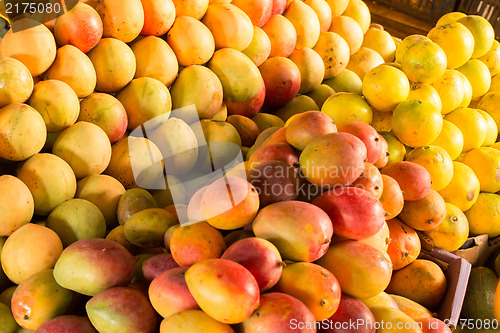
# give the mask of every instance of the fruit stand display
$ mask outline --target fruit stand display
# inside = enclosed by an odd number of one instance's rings
[[[0,333],[33,332],[109,333],[336,332],[388,333],[499,332],[500,304],[498,240],[500,223],[500,43],[495,39],[494,16],[472,6],[430,7],[444,11],[427,19],[430,28],[397,38],[383,28],[363,0],[86,0],[27,4],[5,1],[1,16],[9,25],[0,42]]]

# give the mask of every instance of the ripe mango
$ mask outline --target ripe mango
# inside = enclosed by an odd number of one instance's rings
[[[260,297],[258,284],[252,274],[245,268],[241,265],[232,261],[224,259],[208,259],[199,262],[190,267],[185,274],[186,282],[189,289],[196,301],[203,311],[213,318],[223,323],[230,324],[240,323],[249,318],[258,306]],[[238,304],[238,307],[228,307],[227,304]]]
[[[261,87],[262,78],[257,66],[244,54],[236,50],[228,48],[224,48],[215,52],[208,64],[208,68],[214,72],[219,78],[222,84],[224,100],[232,102],[241,102],[246,101],[255,96]]]
[[[78,241],[67,247],[61,254],[54,268],[54,277],[59,285],[82,294],[92,296],[97,294],[105,289],[120,285],[126,285],[131,282],[134,272],[134,257],[128,252],[126,248],[116,242],[110,240],[93,238]]]
[[[15,319],[20,326],[29,330],[36,330],[48,320],[65,313],[72,301],[73,296],[73,292],[58,285],[54,278],[52,269],[45,269],[25,280],[15,289],[11,302],[11,308]]]
[[[157,315],[146,296],[141,291],[128,287],[115,287],[104,290],[90,299],[85,306],[87,314],[94,327],[101,332],[115,332],[132,333],[136,332],[153,333],[156,327],[157,321]]]
[[[221,82],[215,73],[206,67],[197,65],[192,65],[182,69],[173,84],[170,91],[172,99],[172,107],[174,110],[189,106],[193,104],[200,119],[210,119],[221,109],[223,98],[223,88]]]
[[[0,147],[0,158],[16,161],[24,160],[39,152],[43,148],[47,135],[42,116],[33,108],[25,104],[17,103],[12,103],[0,109],[0,133],[3,143]]]
[[[103,215],[97,206],[87,200],[81,199],[71,199],[61,204],[53,210],[47,219],[47,227],[51,229],[57,233],[65,247],[79,240],[89,238],[104,238],[106,231],[106,223]]]

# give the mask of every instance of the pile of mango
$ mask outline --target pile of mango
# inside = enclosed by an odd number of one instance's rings
[[[438,247],[453,253],[472,235],[500,236],[500,59],[500,45],[489,22],[482,17],[455,12],[444,15],[428,34],[395,39],[379,24],[372,24],[369,9],[362,0],[86,0],[68,8],[66,13],[25,14],[14,19],[0,46],[0,332],[142,333],[209,332],[374,332],[450,333],[449,323],[435,318],[449,283],[439,263],[422,258],[420,237],[427,236]],[[495,273],[473,270],[474,286],[487,275],[489,288],[468,289],[463,318],[493,322]],[[485,297],[490,302],[477,310],[474,304]]]

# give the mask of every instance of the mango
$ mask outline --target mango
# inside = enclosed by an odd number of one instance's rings
[[[53,154],[59,156],[70,165],[77,179],[83,178],[93,174],[100,174],[108,167],[111,157],[111,145],[105,132],[97,125],[87,122],[81,121],[62,131],[54,143],[52,150]]]
[[[215,73],[206,67],[197,65],[191,65],[181,70],[177,78],[173,84],[170,91],[172,99],[172,109],[179,109],[194,104],[199,119],[210,119],[221,109],[223,98],[223,88],[221,82]],[[206,96],[212,96],[209,98]]]
[[[123,225],[130,217],[136,213],[146,209],[153,208],[157,208],[157,204],[151,194],[147,191],[143,189],[139,188],[134,188],[126,191],[119,199],[117,209],[117,218],[120,225]]]
[[[2,175],[0,178],[0,191],[1,195],[0,206],[0,213],[2,217],[2,223],[0,226],[0,236],[8,236],[22,226],[30,222],[34,212],[34,200],[28,187],[18,178],[8,175]]]
[[[435,263],[429,260],[421,259],[417,259],[406,267],[394,272],[390,283],[386,291],[391,294],[396,294],[410,299],[433,311],[437,306],[446,292],[447,286],[447,280],[441,268]]]
[[[174,52],[180,66],[185,67],[192,65],[202,65],[208,62],[214,53],[215,49],[215,43],[214,38],[210,30],[201,22],[199,20],[189,16],[178,16],[173,25],[168,32],[166,38],[167,42]]]
[[[64,248],[79,240],[89,238],[104,238],[106,231],[106,223],[103,215],[97,206],[87,200],[81,199],[71,199],[61,204],[53,210],[47,219],[47,227],[56,232],[61,240]]]
[[[260,133],[260,131],[257,125],[254,121],[247,117],[242,115],[234,114],[227,117],[227,122],[231,124],[235,127],[239,134],[242,142],[242,145],[246,147],[251,147],[254,143]]]
[[[309,203],[298,201],[285,201],[272,204],[260,210],[253,222],[253,231],[256,236],[271,241],[279,250],[283,258],[288,260],[312,262],[322,257],[328,249],[333,232],[332,222],[326,213],[321,209]]]
[[[284,122],[278,117],[274,115],[265,113],[257,113],[257,114],[251,117],[251,118],[257,125],[261,133],[265,130],[272,127],[282,127],[284,126]]]
[[[271,15],[281,15],[284,11],[286,8],[288,0],[272,0],[273,4]]]
[[[190,267],[185,274],[186,282],[189,289],[201,309],[211,317],[223,323],[230,324],[240,323],[249,318],[259,305],[259,287],[253,275],[245,268],[241,265],[232,261],[224,259],[208,259],[199,262]],[[238,307],[227,307],[227,304],[238,304]]]
[[[12,283],[6,275],[1,265],[0,266],[0,290],[2,291],[0,294],[0,302],[2,302],[6,304],[10,304],[10,297],[8,297],[3,293],[8,293],[7,290],[11,288],[9,287]],[[0,237],[0,256],[6,240],[8,238],[4,237]]]
[[[427,231],[431,230],[438,226],[445,219],[447,212],[446,203],[439,193],[432,189],[431,189],[429,193],[423,198],[419,200],[411,201],[406,202],[401,212],[398,216],[401,220],[416,230]]]
[[[266,94],[265,105],[273,107],[282,106],[291,101],[296,96],[300,89],[301,81],[301,76],[298,66],[291,60],[284,57],[270,57],[259,66],[259,70],[263,78],[266,90]]]
[[[403,143],[399,141],[395,135],[387,131],[381,131],[379,134],[387,141],[388,145],[389,158],[387,164],[390,164],[405,160],[406,156],[406,148]],[[389,114],[391,118],[393,114],[383,112],[377,114],[380,114],[384,115]],[[422,149],[418,148],[412,151],[418,151]],[[433,180],[433,187],[435,182]],[[409,161],[413,161],[408,158]]]
[[[383,333],[394,332],[395,327],[398,327],[398,332],[405,333],[422,333],[419,324],[410,317],[403,312],[389,307],[379,306],[371,309],[371,313],[372,312],[377,323],[381,323],[382,321],[386,324],[378,330],[377,328],[377,332]]]
[[[95,70],[91,61],[87,55],[86,55],[76,47],[72,45],[64,45],[57,50],[55,62],[52,65],[43,75],[45,80],[58,80],[64,82],[70,86],[76,94],[78,98],[84,98],[93,93],[97,82],[97,78]]]
[[[228,325],[217,321],[213,319],[201,310],[183,310],[166,318],[161,322],[160,333],[182,333],[187,332],[210,333],[234,333],[234,330]]]
[[[283,139],[282,142],[274,142],[270,140],[266,140],[265,144],[258,148],[253,151],[250,156],[247,160],[251,169],[255,168],[264,163],[274,161],[280,161],[285,163],[289,166],[297,169],[299,162],[299,152],[286,142],[285,143],[286,139]]]
[[[300,301],[296,298],[286,294],[274,292],[262,295],[259,307],[256,310],[248,319],[241,323],[238,327],[241,331],[253,332],[259,330],[264,333],[268,333],[280,331],[292,330],[296,330],[301,333],[311,333],[316,332],[314,320],[314,316],[308,308]]]
[[[324,79],[329,79],[336,76],[342,72],[350,62],[350,53],[348,44],[341,36],[333,32],[321,32],[318,39],[317,43],[313,46],[313,50],[317,52],[322,58],[325,70]]]
[[[12,103],[23,103],[29,98],[33,90],[34,82],[33,84],[33,79],[27,67],[20,61],[10,57],[4,56],[0,58],[0,68],[2,88],[0,91],[0,108]]]
[[[84,98],[80,103],[80,112],[77,121],[86,121],[98,125],[107,135],[112,145],[113,144],[121,139],[124,135],[128,125],[128,120],[126,111],[121,102],[111,95],[103,93],[94,93]]]
[[[74,124],[78,118],[79,110],[79,105],[78,98],[76,94],[69,85],[61,81],[55,80],[40,81],[35,85],[33,93],[28,102],[28,104],[37,110],[42,116],[46,125],[48,132],[59,132]]]
[[[161,152],[155,144],[146,138],[129,136],[122,139],[113,145],[111,159],[107,168],[104,173],[111,176],[119,181],[127,189],[140,186],[147,188],[164,185],[163,172],[163,167],[161,163],[162,157]]]
[[[104,38],[87,54],[92,62],[96,72],[97,79],[96,90],[100,92],[111,93],[117,92],[126,86],[134,77],[136,69],[136,60],[134,54],[128,45],[119,39],[111,38]],[[126,0],[129,1],[140,1],[138,0]],[[111,2],[106,0],[107,4]],[[115,17],[114,15],[109,14],[110,16]]]
[[[404,161],[391,164],[382,169],[381,172],[383,175],[387,175],[395,179],[398,183],[403,193],[404,201],[414,201],[422,199],[430,193],[431,189],[430,173],[423,167],[415,163]]]
[[[170,247],[169,248],[175,261],[182,267],[189,267],[202,260],[207,259],[220,258],[226,247],[223,236],[220,231],[211,226],[206,222],[202,221],[194,224],[181,226],[175,230],[169,242]]]
[[[154,255],[154,253],[141,251],[139,250],[137,255],[134,256],[134,276],[133,276],[131,284],[128,286],[133,286],[131,285],[135,284],[139,287],[145,284],[146,283],[146,279],[144,275],[143,269],[142,269],[144,261]]]
[[[348,185],[355,181],[364,171],[364,165],[367,154],[366,147],[361,140],[353,135],[346,133],[329,133],[318,138],[311,142],[302,152],[299,160],[301,171],[307,180],[312,183],[319,186],[335,186],[339,185],[344,186]]]
[[[206,12],[201,21],[206,26],[210,29],[215,41],[215,49],[230,48],[238,51],[242,51],[249,45],[252,40],[253,34],[253,26],[252,22],[246,13],[236,6],[232,4],[210,4]]]
[[[47,321],[60,315],[64,314],[70,305],[73,297],[73,292],[58,285],[54,278],[52,269],[45,269],[33,275],[28,279],[23,281],[16,289],[12,297],[11,304],[12,313],[17,323],[22,327],[29,330],[37,330]]]
[[[147,77],[142,77],[133,80],[130,84],[118,93],[116,97],[124,106],[128,116],[128,129],[133,130],[139,126],[144,125],[146,130],[150,130],[169,117],[172,106],[171,97],[169,91],[163,83],[155,79]]]
[[[432,313],[427,309],[421,305],[405,297],[397,295],[390,295],[395,302],[396,302],[399,309],[406,314],[416,321],[419,321],[425,319],[433,319],[434,317]]]
[[[64,13],[68,15],[57,15],[54,23],[53,30],[54,36],[58,45],[66,46],[67,45],[74,46],[84,53],[90,51],[99,41],[102,37],[103,33],[103,24],[98,12],[94,8],[87,4],[78,2],[69,8]]]
[[[111,240],[118,243],[126,248],[131,254],[135,254],[140,252],[140,249],[136,246],[134,245],[125,237],[124,232],[124,225],[119,225],[109,231],[105,238],[106,239]]]
[[[129,284],[132,279],[134,271],[134,258],[123,246],[111,240],[93,238],[81,240],[71,244],[61,254],[54,268],[54,277],[59,285],[63,287],[85,295],[93,296],[106,289],[116,286]]]
[[[374,195],[360,188],[354,187],[341,187],[324,193],[320,196],[313,200],[313,204],[318,206],[326,212],[332,221],[334,232],[335,234],[346,238],[358,240],[369,238],[379,232],[385,222],[385,212],[382,205]],[[355,205],[351,202],[363,203],[359,206]]]
[[[271,288],[277,283],[280,278],[284,264],[281,259],[281,256],[277,248],[270,242],[264,239],[255,237],[248,237],[234,242],[229,248],[225,250],[221,258],[231,260],[240,264],[249,270],[255,278],[262,292]]]
[[[167,231],[164,236],[164,245],[166,249],[170,249],[170,241],[175,231],[181,226],[180,224],[176,224],[176,225],[171,226]]]
[[[34,78],[46,71],[52,64],[56,56],[56,45],[54,37],[48,28],[33,19],[25,18],[14,21],[12,26],[2,39],[0,47],[0,57],[10,57],[18,60],[24,64]]]
[[[187,194],[184,184],[179,180],[179,178],[173,175],[167,175],[165,178],[165,188],[160,190],[151,190],[151,194],[152,194],[159,207],[166,207],[171,205],[175,205],[175,202],[185,202]],[[170,212],[175,215],[175,212]]]
[[[169,317],[179,312],[189,310],[196,310],[200,308],[191,294],[186,283],[185,274],[187,269],[178,267],[168,270],[157,276],[151,283],[148,290],[149,298],[154,309],[164,318]]]
[[[35,214],[43,216],[47,216],[56,207],[63,202],[74,197],[76,190],[76,178],[70,166],[62,159],[55,155],[49,154],[36,154],[29,159],[23,164],[18,173],[18,178],[24,182],[30,190],[34,200]]]
[[[136,62],[136,70],[134,78],[145,77],[150,77],[158,80],[168,87],[170,87],[176,78],[179,70],[178,62],[174,52],[164,39],[154,36],[148,36],[142,39],[139,39],[132,44],[131,48],[135,56]],[[168,6],[169,1],[165,1],[164,4]]]
[[[335,90],[334,90],[329,86],[326,84],[322,83],[315,89],[307,94],[308,96],[312,98],[320,110],[327,99],[334,94],[335,94]]]
[[[74,315],[62,315],[47,321],[36,332],[43,333],[51,333],[58,330],[65,330],[70,332],[79,333],[97,333],[97,332],[87,317],[82,317]]]
[[[283,4],[281,13],[273,13],[262,29],[268,36],[271,44],[270,57],[287,57],[294,51],[297,40],[297,33],[292,23],[286,18],[282,14],[287,4]],[[278,0],[284,2],[283,0]]]
[[[326,80],[324,80],[324,84],[328,85],[336,92],[344,92],[355,93],[361,95],[362,91],[362,82],[359,76],[354,72],[348,69],[345,69],[336,76]]]
[[[159,208],[149,208],[136,213],[126,220],[124,226],[124,235],[131,243],[137,246],[149,248],[160,247],[163,245],[164,234],[170,226],[177,224],[177,220],[171,213]]]
[[[351,186],[363,189],[367,191],[373,195],[378,199],[380,199],[382,195],[383,191],[383,181],[382,176],[378,168],[373,165],[369,163],[365,163],[365,169],[362,175],[355,181],[351,185]]]
[[[156,144],[163,156],[165,167],[165,171],[167,175],[176,175],[188,173],[196,164],[198,157],[198,150],[199,144],[194,132],[183,120],[176,118],[170,118],[164,122],[148,135],[149,139]]]
[[[367,124],[360,121],[351,121],[338,126],[338,131],[348,133],[353,135],[360,139],[365,144],[367,151],[367,162],[374,164],[378,159],[382,151],[382,140],[379,135],[373,127]]]
[[[259,195],[260,206],[261,208],[273,203],[282,201],[295,200],[298,198],[301,184],[299,176],[295,168],[282,161],[272,160],[265,161],[252,168],[248,173],[248,180],[256,189]]]
[[[4,290],[1,294],[0,292],[0,302],[4,304],[9,306],[9,312],[11,313],[10,309],[11,301],[12,296],[14,292],[17,287],[17,285],[13,285]],[[11,283],[10,280],[9,283]]]
[[[345,68],[353,72],[362,80],[367,72],[379,65],[384,63],[383,57],[375,51],[369,48],[365,47],[361,47],[358,51],[351,55]]]
[[[3,246],[1,253],[1,261],[2,267],[7,277],[13,282],[18,284],[24,281],[34,274],[48,268],[53,268],[63,249],[61,241],[55,232],[46,227],[30,223],[23,226],[10,235],[8,239]],[[40,247],[46,249],[46,251],[39,251]]]
[[[247,180],[237,177],[232,176],[220,178],[208,187],[201,197],[200,212],[209,224],[216,228],[226,230],[231,230],[239,228],[251,222],[255,217],[259,209],[259,197],[255,188]]]
[[[285,126],[287,126],[288,121],[295,115],[310,111],[319,111],[319,107],[316,104],[314,100],[310,97],[306,95],[297,95],[292,99],[284,105],[277,109],[272,110],[273,114],[281,118],[285,122]]]
[[[3,138],[4,143],[0,147],[0,157],[6,159],[14,161],[19,161],[27,159],[40,151],[43,147],[47,135],[43,119],[35,109],[25,104],[17,103],[12,103],[0,109],[0,134]]]
[[[381,229],[374,235],[372,237],[361,240],[360,241],[365,243],[377,249],[383,253],[385,253],[386,252],[391,241],[389,228],[387,224],[388,223],[384,223]]]
[[[117,226],[117,209],[119,200],[125,192],[125,189],[121,183],[115,179],[107,175],[90,175],[78,181],[75,197],[87,200],[97,206],[97,207],[101,212],[106,222],[106,226],[110,228]]]
[[[283,16],[291,22],[295,29],[297,35],[297,39],[295,47],[296,49],[305,48],[311,48],[315,46],[318,40],[320,33],[320,24],[319,19],[314,10],[309,6],[301,1],[293,0],[288,5],[283,14]]]
[[[157,318],[156,313],[145,295],[141,292],[130,287],[115,287],[104,290],[93,297],[85,304],[86,312],[93,326],[100,332],[116,332],[131,333],[135,332],[154,333],[157,323]]]
[[[392,296],[384,292],[382,292],[370,298],[359,299],[359,302],[360,301],[370,309],[377,306],[384,306],[391,307],[395,309],[399,309],[398,303],[394,300]]]
[[[175,261],[170,253],[159,253],[149,257],[144,260],[142,264],[142,272],[144,276],[146,282],[149,283],[158,276],[164,272],[171,269],[179,267],[179,266]]]
[[[14,318],[10,309],[10,307],[4,304],[0,304],[0,330],[3,332],[16,332],[19,327]]]
[[[271,51],[271,43],[269,38],[265,32],[259,27],[254,25],[253,29],[253,37],[251,43],[241,52],[249,57],[256,66],[260,66],[269,56]],[[256,0],[262,3],[271,2],[271,0]],[[244,1],[239,1],[238,3],[244,4],[252,2]],[[231,2],[236,5],[236,1]]]
[[[255,145],[252,145],[247,152],[245,157],[245,161],[249,161],[250,158],[254,151],[261,147],[262,145],[267,139],[269,137],[276,131],[280,128],[278,127],[268,127],[270,128],[265,128],[257,138],[254,144]],[[284,122],[282,120],[276,117],[278,119],[282,122]]]
[[[407,225],[397,218],[394,218],[387,221],[388,229],[389,227],[391,241],[388,245],[387,252],[393,265],[393,270],[399,270],[409,265],[417,259],[421,250],[421,244],[420,239],[416,231],[411,227]]]
[[[310,263],[294,263],[284,267],[283,272],[279,281],[273,290],[285,293],[298,299],[304,303],[311,311],[318,322],[329,318],[337,311],[340,302],[341,294],[340,286],[338,281],[334,275],[326,269],[316,264]]]
[[[144,36],[160,36],[165,34],[170,28],[174,22],[176,15],[175,4],[171,1],[165,1],[159,2],[152,0],[140,0],[144,11],[144,24],[140,34]]]
[[[238,132],[234,126],[227,122],[216,121],[205,119],[200,121],[201,129],[193,129],[198,138],[199,150],[198,164],[200,172],[210,173],[215,170],[225,167],[231,162],[236,159],[241,158],[241,138]],[[204,144],[206,142],[206,147]]]
[[[296,64],[299,69],[301,77],[301,83],[299,93],[306,94],[311,92],[318,88],[321,84],[323,80],[325,69],[321,58],[318,53],[310,48],[304,47],[293,51],[289,58]]]
[[[324,330],[325,333],[341,333],[346,330],[341,327],[349,327],[350,323],[362,321],[365,325],[355,326],[356,332],[363,333],[374,333],[377,331],[374,327],[375,319],[368,307],[358,300],[342,293],[339,306],[336,312],[329,319],[330,327]]]
[[[391,280],[392,266],[389,260],[378,250],[365,243],[353,240],[346,240],[331,245],[325,255],[316,262],[327,269],[335,275],[340,284],[342,292],[350,296],[358,298],[365,298],[372,297],[385,290]]]
[[[219,78],[222,84],[224,100],[232,102],[241,102],[246,101],[255,96],[261,87],[261,74],[255,64],[246,56],[242,53],[236,50],[228,48],[224,48],[215,52],[208,63],[208,68],[214,72]]]
[[[109,0],[99,1],[95,8],[102,20],[103,28],[103,37],[111,37],[125,43],[129,43],[137,37],[142,30],[144,23],[144,11],[140,0],[126,0],[119,3]]]
[[[260,87],[256,95],[246,101],[240,102],[234,102],[226,101],[227,110],[228,114],[233,115],[241,115],[245,116],[250,117],[254,115],[260,111],[265,101],[266,91],[264,82],[262,79]]]
[[[199,20],[203,17],[211,1],[207,0],[172,0],[175,6],[176,14],[177,17],[184,16],[189,16]]]
[[[450,327],[443,321],[439,319],[435,318],[426,318],[416,321],[419,323],[423,333],[451,333],[452,331]]]
[[[251,21],[254,26],[259,28],[263,26],[270,18],[273,6],[273,0],[253,0],[249,1],[241,0],[235,0],[231,2],[231,3],[239,8],[248,15]]]

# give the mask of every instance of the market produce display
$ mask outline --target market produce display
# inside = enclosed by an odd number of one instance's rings
[[[456,252],[470,236],[485,234],[492,238],[500,236],[500,47],[491,24],[483,17],[456,12],[445,14],[427,34],[394,38],[380,25],[371,22],[370,12],[363,0],[82,0],[66,13],[41,23],[29,14],[16,18],[0,43],[0,332],[147,333],[287,332],[444,333],[454,329],[448,318],[436,318],[450,283],[441,262],[423,256],[422,238],[444,251]],[[495,297],[499,260],[493,266],[473,268],[463,308],[459,332],[498,332],[500,312]]]

